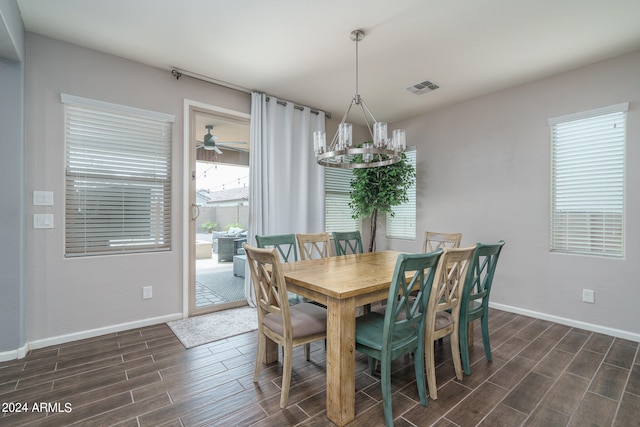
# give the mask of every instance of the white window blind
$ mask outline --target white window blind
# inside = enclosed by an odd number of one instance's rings
[[[416,239],[416,186],[414,181],[413,185],[407,190],[408,201],[397,206],[393,207],[394,216],[386,215],[386,238]],[[405,153],[406,157],[405,161],[413,166],[415,171],[416,165],[416,149],[414,147],[408,148]]]
[[[171,139],[174,116],[62,94],[61,98],[65,106],[66,159],[65,208],[65,253],[67,257],[137,252],[162,251],[171,250]]]
[[[360,229],[360,221],[352,219],[352,211],[349,206],[351,189],[350,182],[353,175],[351,169],[329,168],[325,168],[325,232],[340,232],[351,231]]]
[[[628,104],[624,103],[601,109],[549,120],[552,134],[551,245],[551,251],[623,257],[624,253],[625,153],[625,123]]]

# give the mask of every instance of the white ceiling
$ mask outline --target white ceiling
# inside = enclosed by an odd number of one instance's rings
[[[640,48],[640,0],[326,0],[322,1],[300,0],[128,0],[17,0],[27,30],[169,70],[175,67],[246,88],[260,90],[280,98],[327,111],[340,118],[355,92],[355,44],[348,36],[353,29],[362,29],[368,34],[359,45],[359,91],[378,120],[391,122],[421,114],[434,109],[632,51]],[[427,79],[439,85],[441,89],[418,96],[405,91],[407,87]]]

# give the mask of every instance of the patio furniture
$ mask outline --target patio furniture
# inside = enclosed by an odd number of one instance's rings
[[[245,277],[245,275],[246,255],[234,255],[233,258],[233,272],[234,276],[241,277]]]

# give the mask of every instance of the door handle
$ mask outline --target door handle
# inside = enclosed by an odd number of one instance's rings
[[[199,216],[200,214],[200,210],[197,204],[193,203],[192,204],[192,217],[191,219],[195,221]]]

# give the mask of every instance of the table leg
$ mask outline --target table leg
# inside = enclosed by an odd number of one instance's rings
[[[343,426],[355,418],[355,298],[339,300],[329,299],[327,303],[328,316],[327,326],[327,417],[338,426]]]

